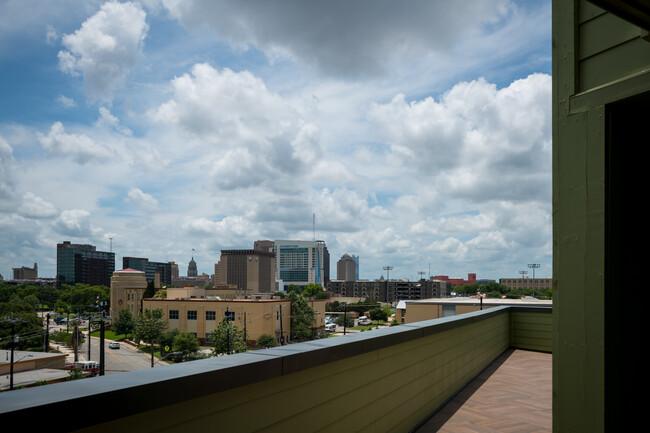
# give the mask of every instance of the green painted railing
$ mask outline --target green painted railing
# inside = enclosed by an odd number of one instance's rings
[[[398,432],[411,430],[447,401],[515,342],[516,347],[543,349],[551,346],[547,326],[551,321],[550,309],[519,310],[515,307],[499,307],[483,311],[269,349],[167,366],[0,394],[0,414],[9,426],[13,420],[30,421],[30,426],[49,430],[105,432],[128,431],[148,432],[209,431],[345,431]]]

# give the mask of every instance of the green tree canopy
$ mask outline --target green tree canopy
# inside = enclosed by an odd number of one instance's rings
[[[199,344],[197,339],[192,333],[188,332],[179,332],[173,339],[173,352],[180,352],[180,359],[183,361],[189,359],[197,353],[199,349]]]
[[[21,350],[29,348],[43,347],[43,336],[44,332],[42,319],[38,317],[32,306],[25,302],[15,303],[6,303],[0,303],[0,347],[5,349],[10,348],[12,332],[12,323],[14,328],[14,335],[19,338],[14,348]]]
[[[129,310],[124,309],[119,312],[118,316],[112,325],[113,330],[118,334],[122,334],[126,335],[131,334],[134,332],[136,322],[133,316]]]
[[[154,341],[158,340],[167,326],[165,321],[163,318],[163,309],[158,309],[152,310],[146,309],[137,316],[135,322],[134,337],[136,341],[144,341],[149,343],[151,347],[151,356],[152,368],[154,361],[154,351],[153,349]]]
[[[388,319],[390,310],[386,311],[386,309],[377,307],[374,307],[369,311],[370,315],[370,319],[374,321],[385,321]]]
[[[302,296],[306,298],[310,298],[312,297],[316,299],[329,299],[330,295],[329,293],[325,291],[323,287],[319,284],[311,283],[306,286],[302,292]]]
[[[273,335],[267,334],[263,334],[258,337],[258,338],[256,342],[256,347],[259,348],[265,348],[274,347],[278,345],[277,339]]]
[[[305,341],[311,339],[312,335],[311,328],[315,318],[315,313],[305,298],[293,292],[289,292],[288,298],[291,302],[291,331],[295,339],[299,341]]]
[[[247,350],[244,330],[239,328],[231,321],[226,318],[224,318],[214,330],[210,334],[210,340],[213,345],[213,356],[224,354],[239,353]]]

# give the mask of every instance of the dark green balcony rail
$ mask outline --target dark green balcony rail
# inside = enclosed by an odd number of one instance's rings
[[[6,426],[16,422],[50,431],[137,432],[172,432],[206,429],[210,431],[374,431],[409,431],[447,401],[509,347],[549,351],[552,345],[551,308],[497,307],[487,310],[275,348],[75,381],[0,393],[0,414]]]

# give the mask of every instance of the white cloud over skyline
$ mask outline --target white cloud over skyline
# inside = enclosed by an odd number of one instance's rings
[[[0,43],[0,73],[18,75],[35,69],[31,84],[3,79],[6,104],[0,105],[0,203],[0,275],[11,279],[11,268],[38,263],[41,276],[55,276],[56,243],[68,240],[108,250],[111,237],[118,269],[123,256],[143,256],[155,261],[175,260],[183,270],[194,249],[200,272],[212,273],[221,248],[250,248],[257,239],[312,239],[312,216],[316,214],[316,236],[326,241],[331,254],[331,278],[335,278],[336,262],[344,252],[361,256],[361,278],[379,278],[383,265],[394,265],[391,277],[417,278],[419,271],[462,277],[473,271],[481,278],[515,277],[529,263],[541,263],[540,275],[551,275],[551,139],[550,4],[512,1],[415,2],[408,8],[391,1],[329,2],[246,2],[149,0],[140,3],[111,1],[82,4],[71,1],[69,7],[80,6],[74,17],[56,14],[27,17],[17,4],[10,8],[17,22],[30,22],[29,28],[12,26],[0,34],[25,43],[20,52]],[[40,53],[38,59],[21,54],[28,50]]]

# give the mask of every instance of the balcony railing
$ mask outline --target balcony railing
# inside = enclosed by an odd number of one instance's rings
[[[286,346],[89,379],[15,391],[0,394],[0,414],[6,426],[16,422],[49,431],[170,431],[284,431],[396,431],[409,431],[441,406],[509,347],[546,351],[551,352],[552,325],[551,308],[498,307],[488,310]]]

